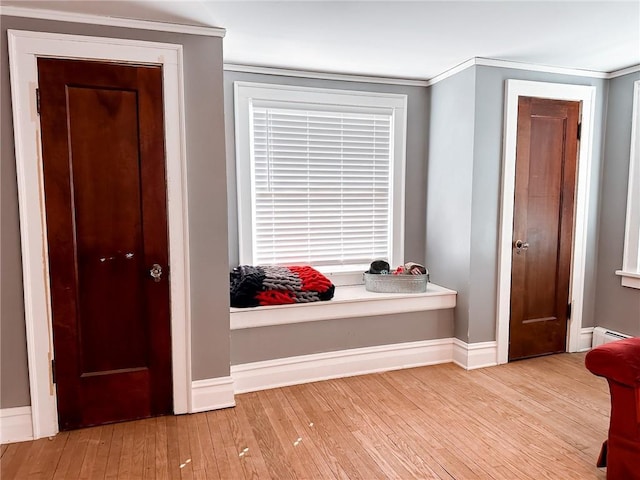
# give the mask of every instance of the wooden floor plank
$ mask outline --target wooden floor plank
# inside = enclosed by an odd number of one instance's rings
[[[331,480],[337,478],[325,462],[315,441],[313,427],[310,422],[304,423],[300,421],[281,389],[273,389],[261,392],[260,397],[262,403],[270,408],[269,418],[283,447],[288,447],[289,457],[298,477],[322,480]]]
[[[128,427],[128,423],[121,423],[113,426],[111,437],[111,442],[105,470],[105,477],[103,478],[110,480],[117,479],[120,466],[120,462],[124,440],[124,434]]]
[[[134,453],[135,436],[136,422],[128,422],[124,424],[122,439],[122,446],[120,454],[119,465],[116,478],[120,479],[131,478],[134,476]]]
[[[367,375],[282,388],[236,396],[237,407],[197,414],[163,417],[60,433],[55,438],[3,445],[0,458],[1,480],[44,479],[164,479],[278,480],[282,479],[337,480],[412,478],[440,480],[529,480],[548,479],[605,480],[606,472],[595,467],[596,457],[607,434],[610,404],[607,382],[590,374],[584,367],[584,354],[561,354],[471,371],[448,364]]]
[[[156,465],[156,445],[158,428],[157,427],[157,419],[151,418],[144,421],[145,428],[144,443],[142,447],[144,449],[143,472],[143,479],[153,479],[157,478]]]
[[[10,445],[8,453],[0,459],[2,463],[0,474],[0,478],[4,480],[14,478],[18,479],[22,474],[23,478],[27,474],[30,467],[30,462],[32,461],[31,452],[36,442],[21,442],[11,445]]]
[[[490,435],[496,423],[502,422],[511,426],[508,430],[511,435],[518,435],[517,445],[530,442],[544,444],[544,448],[536,450],[524,451],[520,448],[505,449],[503,443],[502,454],[499,464],[488,464],[489,469],[483,468],[486,475],[493,475],[495,467],[499,465],[506,467],[524,465],[529,472],[538,470],[538,476],[544,476],[544,463],[558,462],[558,457],[564,453],[566,446],[555,439],[539,421],[534,421],[529,417],[524,421],[527,412],[517,408],[505,408],[501,398],[482,386],[470,386],[468,379],[473,373],[441,369],[441,371],[431,371],[430,381],[438,381],[441,386],[438,393],[447,398],[455,384],[455,393],[461,397],[455,412],[456,419],[463,427],[452,432],[456,437],[456,445],[462,445],[471,452],[471,458],[478,464],[482,462],[481,456],[492,451],[492,446],[498,439],[498,435]],[[570,478],[575,470],[580,470],[579,464],[572,465],[573,459],[568,459],[557,468],[557,474],[564,478]],[[475,447],[472,443],[465,443],[465,431],[475,431],[479,427],[483,428],[484,435]],[[470,411],[485,411],[485,416],[468,415]],[[495,416],[495,421],[480,423],[491,415]],[[465,377],[463,383],[453,376]],[[412,372],[419,377],[423,372]],[[545,436],[548,440],[544,441]]]
[[[94,432],[96,431],[97,427],[93,427],[69,432],[69,438],[62,453],[54,478],[63,480],[70,479],[75,479],[79,478],[82,465],[84,461],[89,439]]]
[[[194,453],[194,468],[198,468],[199,475],[203,475],[203,478],[220,478],[216,458],[215,451],[212,442],[206,415],[192,415],[190,433],[198,439],[198,449],[197,458]]]
[[[296,416],[304,423],[308,422],[309,428],[305,429],[308,437],[312,439],[318,445],[318,453],[334,476],[339,479],[348,479],[353,478],[351,473],[356,468],[350,461],[348,456],[340,445],[337,439],[332,438],[332,432],[328,430],[324,420],[326,416],[330,415],[330,412],[317,411],[309,406],[303,397],[299,397],[296,393],[296,387],[290,387],[283,390],[288,402],[296,413]],[[352,451],[349,447],[348,452]]]
[[[113,432],[113,425],[107,425],[100,428],[93,428],[88,443],[87,449],[80,473],[79,478],[85,480],[91,480],[95,478],[104,478],[106,474],[106,468]]]
[[[218,471],[218,478],[223,479],[227,479],[232,478],[232,468],[225,443],[231,443],[223,435],[223,430],[222,421],[226,424],[225,413],[225,409],[216,411],[206,412],[203,416],[206,420],[209,433],[213,456],[215,460]],[[237,454],[234,454],[234,460],[238,459]],[[240,472],[241,470],[238,460],[237,465]]]
[[[177,417],[177,434],[179,457],[179,462],[178,466],[180,474],[180,478],[184,480],[191,480],[195,478],[192,459],[192,452],[189,431],[189,415],[181,415]]]
[[[403,451],[397,449],[395,444],[387,437],[384,430],[379,427],[382,423],[374,412],[364,411],[364,403],[355,391],[345,388],[344,382],[336,381],[314,383],[315,388],[321,392],[324,399],[336,410],[342,410],[342,417],[347,423],[360,444],[372,457],[381,470],[390,478],[397,476],[401,478],[424,478],[427,471],[417,471]]]
[[[32,463],[32,467],[29,474],[31,478],[50,479],[54,477],[63,450],[69,437],[69,432],[62,432],[55,436],[39,440],[44,444],[41,455]]]
[[[131,458],[131,463],[128,478],[135,479],[142,479],[144,474],[144,460],[145,450],[146,428],[146,423],[149,419],[145,420],[140,420],[133,422],[134,426],[133,450]]]
[[[357,439],[348,429],[337,411],[332,409],[321,395],[319,395],[313,384],[295,386],[288,389],[310,418],[316,417],[314,429],[325,443],[329,445],[339,464],[346,473],[350,479],[385,479],[384,473],[375,462],[371,455],[363,449],[357,448]],[[358,454],[354,455],[355,450]]]
[[[166,462],[167,464],[168,478],[172,480],[179,479],[181,478],[181,468],[180,470],[181,461],[178,436],[178,416],[169,416],[164,417],[166,429],[167,447],[166,451],[167,453]]]
[[[292,480],[296,478],[295,472],[291,465],[290,461],[285,461],[289,456],[287,450],[289,449],[283,443],[279,441],[277,434],[268,417],[273,414],[270,410],[265,411],[263,406],[260,402],[257,393],[252,393],[243,396],[243,405],[247,421],[250,426],[256,439],[258,447],[261,452],[269,473],[270,478],[277,478],[285,480]]]
[[[154,454],[155,460],[156,480],[169,480],[168,460],[167,417],[163,416],[155,419],[155,433],[156,437]]]

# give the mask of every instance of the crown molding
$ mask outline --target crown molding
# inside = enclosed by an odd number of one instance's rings
[[[456,66],[451,68],[436,76],[432,78],[427,81],[427,86],[431,86],[441,81],[465,70],[470,67],[476,65],[476,58],[472,58]]]
[[[637,72],[640,72],[640,64],[614,71],[609,73],[607,79],[611,79]]]
[[[612,78],[610,73],[595,71],[549,66],[502,60],[479,57],[474,57],[428,80],[428,86],[431,86],[470,67],[477,66],[484,66],[532,71],[584,77],[604,79]],[[632,73],[629,71],[622,74]]]
[[[249,65],[231,64],[224,64],[224,71],[230,71],[270,75],[276,75],[317,79],[332,80],[414,86],[431,86],[473,66],[484,66],[513,69],[600,79],[611,79],[640,71],[640,64],[611,72],[605,72],[534,64],[519,62],[478,57],[474,57],[430,79],[426,80],[395,78],[312,71]]]
[[[584,77],[604,79],[607,79],[609,74],[605,72],[587,70],[562,67],[558,67],[520,62],[477,57],[475,57],[475,65],[524,70],[558,74]]]
[[[322,72],[260,66],[234,64],[224,63],[224,70],[237,72],[258,74],[273,75],[329,80],[385,84],[412,86],[416,86],[421,87],[428,86],[428,82],[424,80],[385,77]]]
[[[85,14],[11,6],[0,6],[0,15],[42,19],[67,22],[80,23],[137,29],[189,34],[216,37],[225,37],[226,30],[223,28],[180,24],[105,16],[89,14]]]

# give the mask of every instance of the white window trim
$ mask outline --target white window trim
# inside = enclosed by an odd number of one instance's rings
[[[615,272],[621,279],[622,286],[640,289],[640,80],[634,82],[634,89],[632,123],[627,204],[624,248],[622,269]]]
[[[252,216],[250,131],[251,131],[250,105],[255,100],[266,101],[306,103],[350,107],[366,107],[393,109],[393,148],[394,162],[391,178],[393,192],[391,200],[392,231],[390,264],[395,265],[404,263],[406,138],[407,124],[407,95],[399,94],[316,88],[248,82],[234,81],[236,152],[236,183],[237,187],[239,260],[240,264],[252,264]],[[362,271],[331,271],[324,268],[317,268],[330,277],[335,285],[343,285],[362,283]]]
[[[52,322],[49,289],[49,271],[45,223],[44,190],[42,179],[40,124],[35,108],[35,89],[38,85],[37,57],[73,58],[162,65],[163,71],[164,110],[169,239],[169,251],[171,268],[171,335],[174,414],[191,412],[191,334],[190,330],[188,224],[182,50],[182,45],[108,38],[9,30],[8,37],[20,218],[26,329],[33,439],[55,435],[58,431],[57,405],[55,387],[52,382],[51,361],[53,357]]]

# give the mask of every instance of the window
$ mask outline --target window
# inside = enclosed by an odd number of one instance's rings
[[[635,81],[634,86],[634,92],[632,126],[628,191],[626,221],[623,262],[622,269],[615,272],[622,277],[622,285],[640,289],[640,81]]]
[[[358,279],[373,259],[386,259],[393,265],[403,262],[405,141],[406,135],[406,95],[373,93],[235,82],[236,145],[239,223],[240,264],[309,264],[332,276],[335,284],[340,284],[340,274],[357,272]]]

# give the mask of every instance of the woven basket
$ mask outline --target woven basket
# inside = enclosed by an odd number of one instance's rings
[[[364,273],[364,283],[367,291],[381,293],[422,293],[426,292],[429,277],[428,273],[423,275],[385,275]]]

